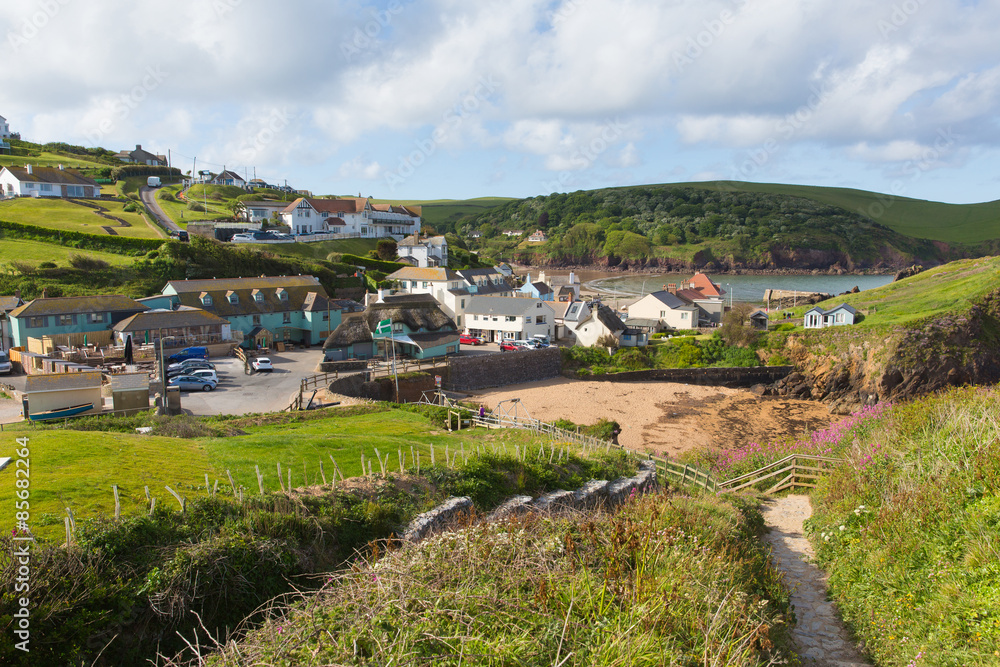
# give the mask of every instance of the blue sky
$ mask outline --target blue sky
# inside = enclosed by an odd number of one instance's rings
[[[362,194],[381,198],[424,199],[535,195],[619,185],[725,179],[850,187],[955,203],[999,200],[1000,2],[816,0],[519,0],[467,2],[448,0],[361,2],[340,1],[186,0],[158,3],[117,0],[16,0],[0,7],[0,113],[25,139],[99,145],[116,151],[136,145],[167,154],[181,170],[227,168],[322,194]]]

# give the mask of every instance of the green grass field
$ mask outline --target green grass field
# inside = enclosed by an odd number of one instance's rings
[[[420,455],[421,466],[430,464],[430,447],[434,448],[437,463],[443,462],[447,450],[453,457],[463,444],[469,454],[476,443],[489,442],[506,446],[529,441],[531,433],[518,431],[502,432],[479,430],[450,433],[432,423],[427,417],[402,410],[393,410],[343,417],[335,407],[328,418],[265,426],[241,425],[247,436],[186,439],[134,434],[89,431],[33,430],[22,424],[0,441],[0,456],[14,456],[16,437],[29,436],[31,471],[30,501],[33,530],[39,536],[57,538],[63,534],[62,518],[68,505],[78,520],[115,511],[112,485],[118,484],[123,514],[134,514],[148,509],[144,486],[161,502],[177,507],[176,501],[164,488],[165,484],[189,499],[205,495],[205,477],[228,489],[227,468],[246,493],[259,493],[254,465],[260,465],[266,491],[278,490],[277,463],[281,463],[284,476],[290,469],[293,488],[303,486],[303,461],[309,484],[321,483],[319,463],[322,458],[328,480],[333,476],[332,454],[345,478],[361,475],[361,453],[377,472],[380,466],[374,459],[376,447],[383,459],[389,454],[389,467],[399,472],[398,450],[404,451],[407,467],[412,464],[411,445]],[[14,507],[14,467],[8,467],[0,477],[0,529],[11,530]]]
[[[41,167],[56,167],[61,163],[64,167],[76,169],[100,169],[110,166],[99,162],[90,161],[79,156],[70,156],[47,152],[42,152],[40,156],[32,157],[9,155],[0,155],[0,166],[13,166],[22,167],[28,164]]]
[[[132,263],[135,258],[117,254],[88,250],[79,250],[74,248],[37,241],[14,239],[0,239],[0,256],[6,260],[15,260],[35,265],[47,261],[53,262],[60,266],[68,266],[70,256],[81,254],[103,260],[114,266],[124,266]]]
[[[930,269],[910,278],[856,294],[840,296],[816,305],[828,309],[845,302],[865,314],[864,320],[853,326],[863,328],[895,326],[905,324],[948,313],[965,311],[976,300],[997,288],[1000,283],[1000,257],[960,260]],[[788,309],[800,317],[812,306]]]
[[[374,199],[374,203],[385,203],[403,205],[418,205],[422,207],[422,222],[435,227],[444,225],[452,229],[455,222],[467,215],[473,215],[506,203],[514,198],[496,197],[481,197],[467,200],[452,200],[448,199],[436,200],[404,200]]]
[[[32,198],[22,197],[16,199],[0,202],[0,219],[23,224],[35,225],[41,227],[100,235],[107,235],[106,231],[101,228],[105,225],[112,226],[117,235],[141,238],[163,238],[162,234],[148,224],[143,216],[138,213],[127,213],[123,211],[125,203],[114,201],[94,200],[95,203],[108,209],[108,214],[129,221],[131,227],[119,227],[116,222],[99,217],[93,209],[58,199]]]
[[[952,243],[973,243],[1000,238],[1000,200],[973,204],[952,204],[922,200],[844,188],[723,181],[668,184],[676,186],[728,191],[741,191],[789,195],[841,207],[867,216],[903,235]]]
[[[248,244],[253,247],[279,255],[285,256],[319,260],[328,260],[332,254],[351,254],[365,256],[369,251],[376,249],[377,239],[343,239],[341,240],[303,243],[273,244]]]

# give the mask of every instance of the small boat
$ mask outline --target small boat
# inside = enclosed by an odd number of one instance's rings
[[[30,421],[41,421],[45,420],[71,417],[90,410],[94,407],[93,403],[86,403],[64,408],[29,414]]]

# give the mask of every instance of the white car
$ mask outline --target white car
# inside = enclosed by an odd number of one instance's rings
[[[271,360],[267,357],[257,357],[251,360],[251,367],[256,372],[273,372],[273,366]]]
[[[187,375],[209,379],[217,383],[219,382],[216,370],[212,369],[195,369],[183,374]]]
[[[10,374],[12,370],[12,365],[6,351],[0,349],[0,374]]]

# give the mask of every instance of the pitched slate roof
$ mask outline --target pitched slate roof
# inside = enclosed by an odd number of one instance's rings
[[[518,297],[477,296],[473,295],[469,301],[465,311],[466,315],[473,314],[482,314],[502,316],[523,316],[535,314],[538,309],[538,304],[546,304],[551,308],[551,304],[530,298]]]
[[[609,307],[605,305],[600,305],[595,314],[597,320],[611,332],[624,331],[627,327],[613,310]]]
[[[251,288],[266,289],[301,287],[319,287],[319,280],[312,275],[303,275],[299,276],[267,276],[243,278],[203,279],[175,280],[169,281],[164,289],[172,288],[172,292],[179,294],[190,292],[199,293],[203,291],[238,290]]]
[[[223,317],[303,310],[309,293],[315,293],[318,297],[327,298],[326,292],[314,276],[287,276],[277,277],[214,279],[171,281],[164,289],[165,294],[168,290],[176,291],[181,304],[204,309]],[[212,304],[205,304],[202,298],[206,295],[211,296]],[[230,295],[235,295],[238,303],[230,303]],[[280,298],[281,292],[287,293],[287,301]]]
[[[136,314],[114,325],[111,329],[121,332],[126,332],[198,326],[220,326],[229,322],[214,314],[199,308],[182,308],[176,311],[160,310],[153,310]]]
[[[553,292],[552,288],[547,284],[543,282],[533,282],[532,287],[536,290],[539,295],[545,295],[549,294]]]
[[[659,291],[653,292],[648,295],[663,303],[667,307],[671,309],[676,309],[688,305],[686,301],[680,297],[666,290]]]
[[[73,170],[52,168],[36,167],[32,166],[32,174],[28,173],[26,168],[10,167],[3,167],[21,182],[31,182],[99,187],[95,181]]]
[[[148,310],[147,306],[123,295],[96,295],[92,296],[37,298],[11,311],[10,316],[21,317],[87,313],[134,311],[138,312]]]
[[[419,268],[421,267],[404,267],[388,275],[385,280],[449,281],[461,280],[462,278],[457,272],[445,268],[435,267]]]
[[[814,306],[807,311],[806,314],[810,312],[816,311],[823,315],[830,314],[838,310],[845,310],[852,314],[856,314],[857,310],[851,306],[845,303],[841,303],[841,304],[832,308],[824,310],[818,306]]]
[[[7,296],[0,296],[0,312],[11,311],[21,305],[22,301],[18,296],[9,295]]]
[[[341,213],[357,213],[364,210],[366,200],[357,198],[329,199],[305,198],[298,198],[284,208],[282,213],[292,213],[302,202],[306,202],[315,210],[320,213],[332,214]]]

